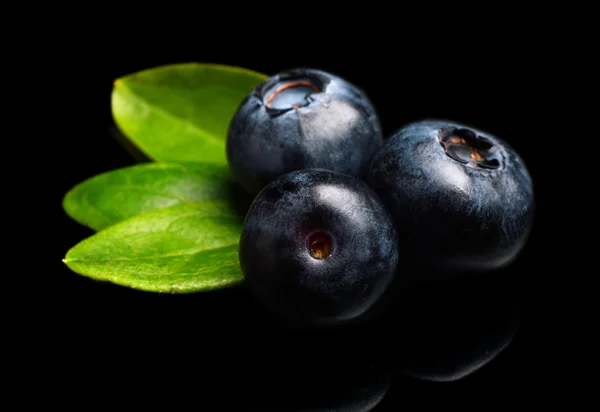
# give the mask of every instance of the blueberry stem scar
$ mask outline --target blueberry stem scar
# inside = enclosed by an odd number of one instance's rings
[[[277,87],[274,91],[273,90],[267,99],[266,104],[267,108],[271,108],[271,104],[274,98],[281,92],[287,89],[294,87],[298,87],[303,86],[311,88],[317,92],[320,91],[318,87],[312,83],[308,81],[293,81],[281,85]],[[294,105],[294,108],[301,106],[297,104],[298,105]]]
[[[323,231],[316,231],[310,233],[307,238],[307,245],[309,253],[313,258],[318,259],[324,259],[330,257],[332,253],[332,240],[331,235]]]
[[[502,157],[496,144],[466,128],[457,128],[452,127],[439,130],[439,140],[447,155],[454,160],[467,166],[486,169],[497,169],[501,167]]]

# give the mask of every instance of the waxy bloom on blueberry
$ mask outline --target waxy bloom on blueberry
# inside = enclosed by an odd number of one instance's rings
[[[241,104],[230,123],[226,145],[227,158],[233,177],[248,192],[254,195],[269,182],[281,175],[291,171],[310,168],[321,168],[362,178],[366,178],[371,160],[382,144],[381,128],[374,108],[363,91],[341,78],[322,71],[309,69],[293,69],[273,76],[255,88]]]
[[[456,122],[437,120],[430,120],[412,123],[401,129],[390,138],[373,160],[368,182],[378,193],[396,221],[401,250],[414,257],[418,264],[453,271],[478,271],[499,268],[511,262],[523,247],[531,229],[534,207],[533,185],[530,176],[522,159],[504,140],[485,132]]]
[[[325,170],[312,169],[292,172],[278,178],[265,187],[254,200],[246,217],[239,248],[240,261],[246,284],[258,301],[278,316],[307,324],[327,324],[344,322],[357,318],[369,309],[389,286],[396,270],[398,259],[397,236],[392,219],[375,192],[363,181],[350,176]]]

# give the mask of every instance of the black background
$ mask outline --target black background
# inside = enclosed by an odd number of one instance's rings
[[[73,129],[66,130],[60,161],[54,167],[60,174],[51,191],[59,237],[50,241],[51,268],[45,276],[51,276],[53,310],[48,312],[53,329],[52,338],[62,350],[50,356],[68,377],[65,386],[101,401],[117,393],[134,401],[139,397],[194,402],[200,406],[239,403],[238,410],[285,410],[302,404],[298,399],[317,405],[360,397],[356,388],[373,377],[391,379],[391,387],[376,411],[394,410],[417,403],[421,405],[478,398],[497,401],[537,396],[539,382],[549,379],[542,365],[548,365],[542,331],[546,309],[540,279],[544,270],[545,186],[543,157],[534,137],[544,114],[539,111],[539,81],[535,56],[498,44],[466,49],[456,47],[433,51],[404,44],[396,53],[380,54],[367,43],[348,44],[342,49],[304,47],[252,50],[234,43],[185,51],[167,45],[137,50],[132,48],[87,61],[68,75],[82,86],[69,89],[68,99],[78,106],[72,116]],[[397,310],[399,319],[411,318],[416,326],[404,326],[394,317],[366,326],[326,332],[306,332],[283,329],[267,320],[241,289],[189,296],[170,296],[150,294],[92,281],[72,273],[60,261],[69,248],[93,233],[68,218],[60,206],[63,195],[74,185],[96,174],[136,163],[108,131],[113,124],[110,112],[110,95],[114,78],[159,65],[192,61],[238,65],[269,74],[292,67],[314,67],[334,73],[365,89],[378,111],[386,137],[407,122],[428,118],[446,118],[470,124],[506,139],[524,159],[533,178],[537,205],[533,233],[525,249],[513,266],[487,279],[448,285],[413,295]],[[486,352],[495,332],[504,329],[517,301],[520,324],[512,343],[490,363],[461,381],[441,383],[426,382],[404,376],[400,370],[416,356],[407,355],[427,345],[412,342],[415,334],[423,334],[442,365],[473,350]],[[422,320],[446,329],[438,337]]]

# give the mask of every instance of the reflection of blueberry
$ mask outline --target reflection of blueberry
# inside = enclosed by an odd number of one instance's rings
[[[511,262],[524,245],[530,231],[534,206],[532,182],[523,161],[508,144],[496,137],[470,127],[447,121],[432,120],[413,123],[401,129],[389,139],[373,161],[368,181],[380,195],[396,221],[402,250],[410,251],[419,263],[462,271],[498,268]]]
[[[380,124],[372,104],[361,90],[341,78],[325,72],[311,69],[296,69],[277,74],[256,87],[242,103],[230,123],[227,140],[227,155],[230,168],[235,179],[249,192],[254,195],[265,185],[278,176],[291,171],[309,168],[322,168],[362,178],[366,177],[371,159],[380,147],[382,140]]]
[[[396,320],[401,330],[396,332],[403,337],[401,343],[405,359],[401,368],[404,374],[427,381],[454,381],[465,378],[478,371],[497,357],[509,346],[517,332],[520,323],[522,295],[515,278],[499,278],[477,277],[465,281],[441,282],[423,286],[407,288],[399,294]]]
[[[246,353],[251,355],[242,360],[241,372],[236,374],[244,384],[240,389],[236,388],[237,398],[246,410],[257,411],[300,412],[367,412],[373,410],[384,398],[390,388],[394,367],[379,341],[371,342],[372,336],[366,338],[359,333],[340,333],[339,329],[332,333],[311,333],[312,331],[300,330],[290,334],[290,329],[281,330],[275,327],[264,335],[253,336],[252,343],[246,343],[244,347]],[[273,348],[273,342],[277,342],[277,347],[286,349],[285,355]],[[256,379],[256,370],[260,370],[260,379]]]
[[[392,219],[377,196],[367,184],[353,177],[325,170],[312,169],[292,172],[277,179],[265,187],[254,201],[247,215],[240,243],[240,261],[247,285],[261,303],[280,315],[308,323],[324,324],[351,320],[366,311],[384,291],[392,279],[398,261],[397,238]]]

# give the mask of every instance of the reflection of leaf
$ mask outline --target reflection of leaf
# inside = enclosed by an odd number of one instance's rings
[[[75,220],[95,230],[99,230],[144,212],[167,207],[182,203],[211,200],[225,200],[229,195],[229,172],[226,166],[197,163],[146,163],[101,174],[91,178],[73,188],[64,198],[63,205],[67,213]]]
[[[244,219],[232,214],[225,203],[217,200],[194,203],[186,203],[145,213],[112,226],[82,241],[68,252],[64,262],[75,272],[91,278],[147,291],[177,293],[188,293],[221,288],[235,284],[242,280],[238,256],[238,243]]]
[[[238,107],[254,87],[267,78],[265,75],[242,68],[219,65],[189,63],[164,66],[135,73],[119,79],[115,82],[112,97],[112,111],[116,123],[126,136],[151,158],[158,161],[199,161],[226,164],[225,141],[229,123]]]

